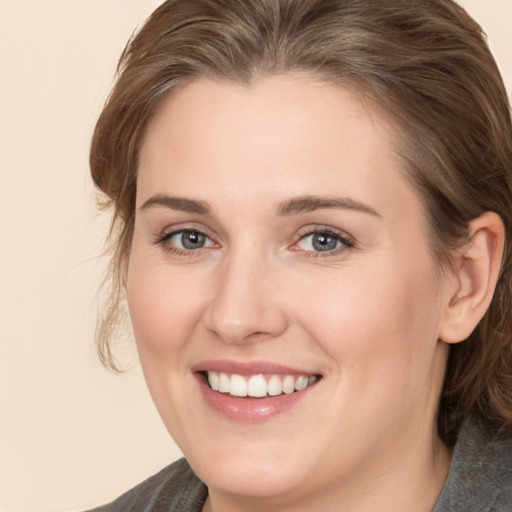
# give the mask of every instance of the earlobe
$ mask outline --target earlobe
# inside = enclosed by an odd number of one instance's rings
[[[490,305],[499,276],[504,246],[505,230],[501,218],[493,212],[487,212],[470,222],[469,227],[469,241],[457,257],[455,274],[457,285],[455,293],[451,293],[440,328],[439,339],[447,343],[458,343],[468,338],[484,315]]]

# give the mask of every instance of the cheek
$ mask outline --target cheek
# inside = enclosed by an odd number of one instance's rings
[[[182,415],[190,421],[188,404],[194,399],[190,396],[189,375],[191,342],[201,317],[200,308],[200,299],[204,294],[198,282],[192,281],[180,272],[173,272],[169,265],[133,251],[127,278],[127,299],[140,362],[150,394],[167,428],[177,442],[186,437],[178,419]]]
[[[323,294],[323,302],[310,297],[310,308],[307,313],[309,322],[305,327],[311,332],[315,329],[316,340],[331,359],[336,390],[332,397],[332,407],[338,410],[336,425],[341,423],[347,438],[359,439],[363,432],[371,439],[377,425],[381,436],[392,435],[404,425],[410,424],[411,418],[424,418],[425,411],[434,410],[442,381],[444,360],[438,357],[436,330],[436,312],[428,298],[431,294],[425,288],[427,282],[422,282],[423,289],[416,280],[379,280],[377,275],[372,279],[344,280],[344,293]]]
[[[176,355],[189,340],[201,316],[200,312],[201,304],[204,299],[204,287],[196,281],[191,281],[184,272],[172,272],[170,266],[160,262],[155,262],[134,253],[130,264],[127,282],[127,296],[130,315],[139,352],[143,365],[145,357],[155,357],[159,359],[174,359]]]
[[[303,326],[317,341],[335,364],[341,368],[340,375],[361,380],[360,385],[366,386],[373,382],[376,386],[386,383],[400,385],[405,381],[413,382],[417,379],[427,379],[436,349],[440,307],[436,298],[434,281],[430,267],[427,263],[419,274],[415,266],[406,267],[389,265],[384,269],[367,268],[362,272],[346,272],[337,280],[316,281],[307,287],[310,291],[298,315]]]

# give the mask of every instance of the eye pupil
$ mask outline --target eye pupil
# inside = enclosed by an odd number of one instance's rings
[[[337,244],[337,240],[335,237],[325,234],[315,234],[313,237],[312,242],[314,249],[318,251],[327,251],[331,250],[336,249]]]
[[[198,232],[190,231],[184,231],[181,236],[181,242],[184,248],[189,249],[195,249],[204,247],[205,243],[205,235]]]

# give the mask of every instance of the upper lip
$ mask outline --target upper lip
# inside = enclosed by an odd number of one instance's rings
[[[302,375],[309,376],[319,375],[318,373],[305,370],[267,361],[238,361],[226,359],[205,360],[190,368],[192,372],[204,372],[213,371],[232,374],[244,375],[273,374]]]

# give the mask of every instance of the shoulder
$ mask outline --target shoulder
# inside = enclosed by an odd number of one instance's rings
[[[469,419],[464,424],[454,451],[454,455],[447,480],[433,512],[483,511],[490,512],[512,512],[512,442],[500,441],[492,437],[488,430],[483,423],[475,419]]]
[[[88,512],[165,512],[178,511],[189,512],[200,512],[207,493],[206,487],[194,473],[185,459],[180,459],[127,492],[111,503]]]

